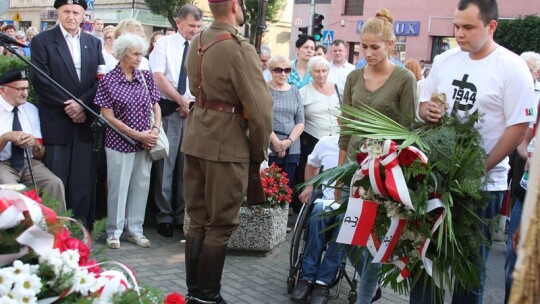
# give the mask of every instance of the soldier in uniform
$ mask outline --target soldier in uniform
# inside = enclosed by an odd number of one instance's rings
[[[222,272],[229,238],[238,225],[238,213],[248,186],[248,168],[257,166],[266,159],[272,125],[272,114],[273,100],[266,85],[255,49],[238,32],[236,26],[244,24],[244,6],[242,0],[209,0],[210,9],[215,19],[209,28],[194,38],[189,49],[186,64],[191,92],[197,93],[196,100],[187,119],[187,127],[181,150],[185,155],[184,177],[186,210],[191,220],[186,239],[186,282],[188,289],[188,303],[226,303],[220,295]]]

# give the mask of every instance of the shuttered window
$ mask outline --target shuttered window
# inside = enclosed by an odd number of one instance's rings
[[[344,15],[363,15],[364,4],[364,0],[346,0],[344,12]]]

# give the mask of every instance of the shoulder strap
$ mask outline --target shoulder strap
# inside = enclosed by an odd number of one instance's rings
[[[203,31],[200,32],[198,41],[197,45],[198,49],[198,89],[197,98],[202,101],[203,97],[202,78],[202,61],[204,53],[212,46],[217,43],[226,40],[235,38],[234,36],[229,32],[218,35],[204,46],[202,44],[202,37]]]
[[[334,84],[336,93],[338,97],[339,102],[340,106],[342,104],[342,100],[339,92],[337,84]]]

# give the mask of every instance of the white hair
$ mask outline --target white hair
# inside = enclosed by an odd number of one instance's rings
[[[148,48],[148,43],[141,37],[132,33],[126,32],[119,36],[115,41],[113,47],[113,53],[114,57],[120,61],[126,56],[128,51],[134,49],[140,52],[145,55]]]
[[[529,51],[527,52],[523,52],[520,56],[524,61],[528,63],[529,61],[534,60],[536,63],[536,69],[540,69],[540,54],[539,54],[535,52]]]
[[[271,50],[268,45],[262,45],[260,48],[260,53],[258,54],[262,55],[266,55],[271,56]]]
[[[327,59],[322,57],[323,56],[314,56],[308,61],[307,70],[311,73],[312,71],[316,66],[323,65],[328,69],[330,69],[330,63]]]
[[[284,56],[282,55],[275,55],[275,56],[271,58],[268,62],[268,67],[272,69],[275,68],[278,63],[285,63],[289,65],[290,65],[290,60]]]

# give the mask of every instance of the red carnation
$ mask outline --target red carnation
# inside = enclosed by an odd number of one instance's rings
[[[170,294],[164,299],[164,304],[185,304],[185,300],[183,296],[175,292],[174,292]]]

